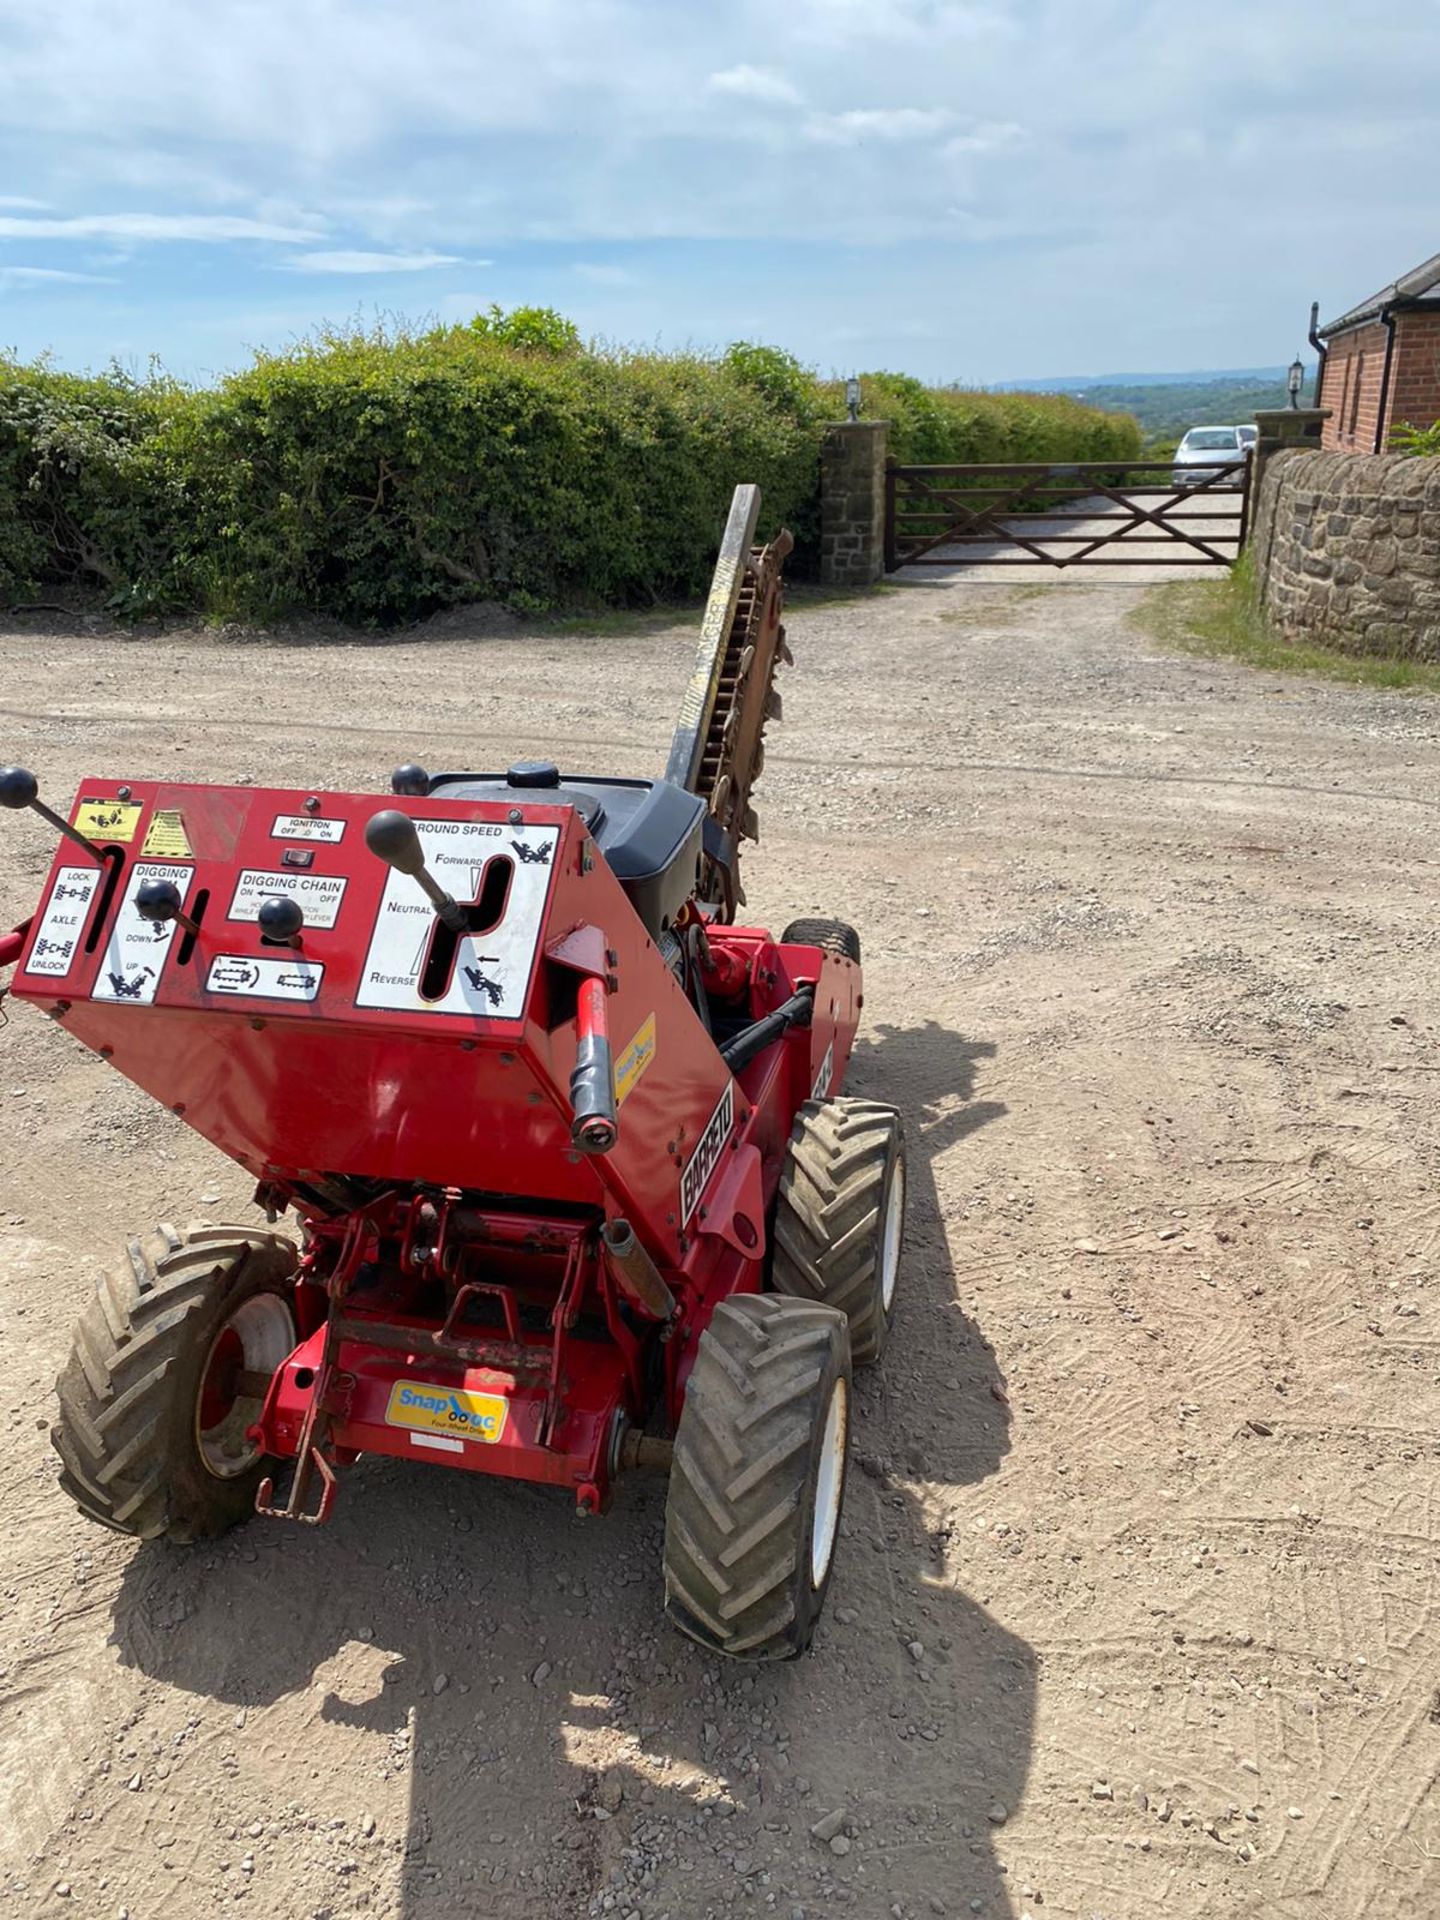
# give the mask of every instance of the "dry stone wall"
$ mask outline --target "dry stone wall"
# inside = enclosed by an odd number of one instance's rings
[[[1267,458],[1258,485],[1249,543],[1264,608],[1276,631],[1291,641],[1311,640],[1354,653],[1393,654],[1440,662],[1440,458],[1288,451]]]

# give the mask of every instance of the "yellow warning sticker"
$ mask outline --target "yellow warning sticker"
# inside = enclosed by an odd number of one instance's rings
[[[193,850],[188,839],[179,809],[156,809],[147,828],[141,851],[142,858],[165,859],[193,859]]]
[[[73,824],[83,833],[106,842],[130,842],[134,837],[143,808],[140,803],[88,798],[80,800]]]
[[[654,1059],[657,1047],[656,1018],[652,1011],[632,1040],[617,1058],[614,1071],[615,1090],[617,1105],[622,1104]]]
[[[416,1431],[484,1443],[497,1443],[503,1435],[508,1408],[505,1397],[426,1383],[401,1380],[393,1384],[386,1412],[386,1423]]]

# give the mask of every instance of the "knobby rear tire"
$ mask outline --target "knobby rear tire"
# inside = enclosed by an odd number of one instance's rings
[[[275,1465],[243,1441],[243,1427],[260,1412],[260,1400],[236,1390],[224,1419],[202,1432],[202,1399],[226,1337],[242,1346],[235,1367],[259,1358],[272,1371],[295,1344],[292,1277],[298,1261],[295,1246],[280,1234],[231,1226],[191,1230],[186,1236],[163,1224],[149,1237],[129,1241],[126,1258],[100,1281],[96,1296],[77,1323],[70,1357],[56,1384],[60,1415],[50,1435],[62,1462],[61,1484],[85,1515],[124,1534],[186,1542],[215,1536],[250,1517],[259,1480]]]
[[[824,1303],[846,1314],[854,1367],[874,1366],[882,1357],[893,1324],[899,1263],[903,1244],[906,1185],[905,1145],[901,1118],[894,1108],[858,1097],[806,1102],[795,1120],[781,1177],[772,1235],[771,1286],[776,1293]]]
[[[720,1303],[700,1340],[679,1423],[667,1498],[665,1548],[665,1608],[676,1625],[705,1648],[754,1661],[795,1658],[810,1646],[830,1581],[843,1501],[850,1425],[850,1356],[844,1316],[826,1306],[768,1295],[743,1295]]]

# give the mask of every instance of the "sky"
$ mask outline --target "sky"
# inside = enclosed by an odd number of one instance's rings
[[[398,314],[412,321],[464,319],[492,303],[555,305],[588,335],[626,344],[714,347],[739,338],[777,343],[827,374],[881,367],[981,385],[1057,374],[1286,364],[1303,344],[1311,299],[1330,318],[1440,249],[1440,2],[1430,0],[955,0],[258,0],[0,0],[0,349],[76,367],[161,362],[184,379],[208,380],[323,323]]]

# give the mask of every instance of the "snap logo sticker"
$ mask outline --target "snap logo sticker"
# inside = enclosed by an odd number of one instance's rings
[[[816,1100],[828,1098],[830,1092],[834,1068],[834,1043],[832,1038],[823,1058],[811,1089],[810,1098]]]
[[[386,1423],[431,1434],[448,1435],[489,1444],[497,1443],[503,1435],[508,1409],[506,1397],[420,1382],[400,1380],[393,1383],[386,1411]]]
[[[734,1116],[734,1081],[729,1080],[713,1115],[683,1170],[680,1183],[681,1227],[687,1227],[716,1168],[733,1126]]]
[[[657,1042],[656,1015],[652,1012],[642,1024],[632,1040],[615,1061],[614,1080],[617,1104],[622,1104],[641,1078],[655,1057]]]

